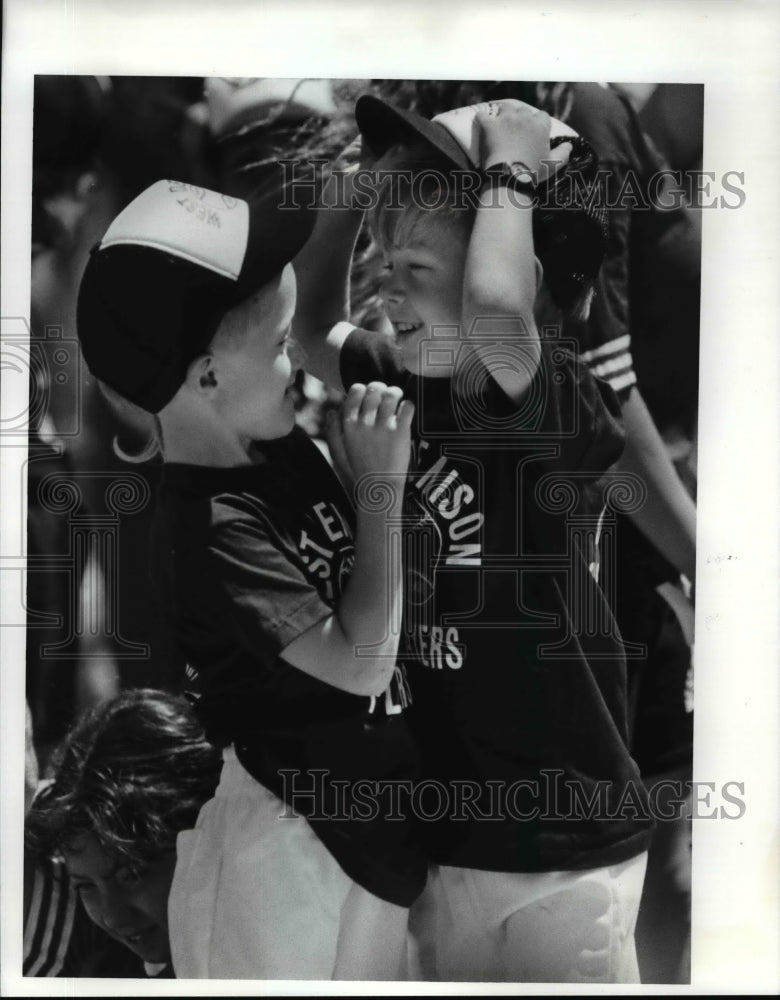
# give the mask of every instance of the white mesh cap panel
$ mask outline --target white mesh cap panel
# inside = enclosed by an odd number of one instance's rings
[[[101,249],[113,246],[130,244],[157,249],[205,267],[225,277],[236,280],[243,264],[248,240],[249,208],[245,201],[182,182],[162,180],[154,184],[140,195],[118,215],[107,231],[101,243]]]
[[[432,120],[445,128],[458,143],[475,166],[480,163],[479,131],[475,124],[476,113],[489,109],[489,103],[501,104],[501,100],[496,102],[484,102],[451,110],[435,116]],[[557,119],[550,117],[551,126],[550,139],[561,135],[578,135],[573,129]],[[565,162],[568,158],[568,143],[563,147],[558,147],[550,153],[549,160]]]

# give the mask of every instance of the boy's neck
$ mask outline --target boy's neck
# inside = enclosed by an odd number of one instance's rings
[[[165,463],[175,463],[220,468],[232,468],[263,463],[264,457],[251,441],[242,441],[237,433],[211,420],[198,420],[191,414],[174,414],[161,415],[164,459]]]
[[[164,462],[215,468],[235,468],[261,464],[265,461],[265,457],[261,451],[253,445],[246,450],[242,449],[234,453],[230,452],[223,448],[195,447],[174,448],[166,446],[164,454]]]

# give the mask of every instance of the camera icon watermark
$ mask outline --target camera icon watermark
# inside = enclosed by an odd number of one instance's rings
[[[544,326],[540,332],[542,356],[539,360],[535,340],[517,335],[517,318],[503,319],[487,318],[475,320],[467,339],[462,341],[457,326],[433,326],[430,337],[418,344],[420,370],[429,373],[439,370],[449,375],[450,396],[448,408],[452,419],[441,423],[441,389],[437,379],[421,379],[417,411],[421,435],[428,439],[452,438],[454,432],[460,444],[468,440],[478,443],[492,442],[498,445],[549,444],[576,437],[579,431],[580,415],[577,400],[578,385],[570,370],[577,352],[576,340],[561,337],[560,326]],[[495,372],[503,373],[527,387],[520,402],[512,402],[498,386]],[[556,410],[555,421],[547,420],[553,400]],[[436,397],[427,402],[426,393]]]
[[[61,326],[46,326],[41,336],[33,335],[27,320],[21,316],[0,319],[0,364],[2,368],[4,405],[0,419],[0,437],[5,445],[26,445],[29,430],[40,426],[52,412],[52,398],[56,392],[68,392],[69,406],[57,408],[56,434],[60,439],[79,435],[81,427],[82,370],[80,345],[76,339],[64,335]]]

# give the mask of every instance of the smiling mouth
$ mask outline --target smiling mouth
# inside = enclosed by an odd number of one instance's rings
[[[394,321],[393,324],[397,334],[401,336],[406,336],[417,332],[422,329],[424,324],[420,322],[418,323],[410,323]]]
[[[124,939],[130,947],[137,947],[141,946],[148,941],[153,931],[152,927],[132,935],[125,936]]]

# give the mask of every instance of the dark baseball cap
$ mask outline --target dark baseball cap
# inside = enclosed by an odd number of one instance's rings
[[[77,311],[77,330],[85,360],[92,374],[127,399],[152,413],[159,412],[174,396],[183,382],[189,363],[207,348],[224,314],[273,279],[293,259],[311,234],[316,212],[305,208],[283,208],[281,187],[267,192],[263,198],[250,202],[182,182],[161,180],[148,187],[113,220],[100,243],[92,250],[80,286]]]
[[[394,106],[374,95],[364,95],[357,99],[355,110],[355,119],[368,151],[377,159],[394,145],[414,139],[421,139],[443,156],[456,168],[470,171],[475,169],[476,159],[472,160],[467,152],[451,132],[435,118],[431,120],[425,118],[414,112]]]

